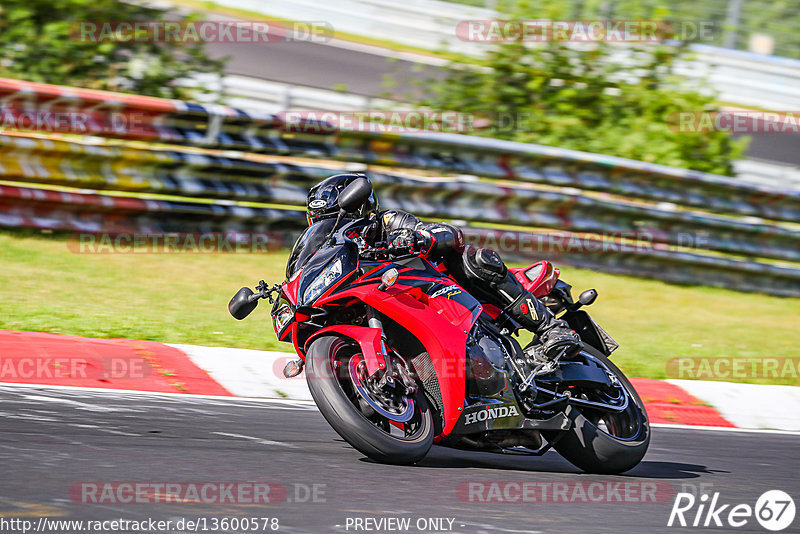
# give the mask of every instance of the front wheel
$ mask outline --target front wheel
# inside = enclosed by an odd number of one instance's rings
[[[554,432],[544,434],[548,441],[555,442],[553,446],[565,459],[586,472],[604,474],[616,474],[630,470],[640,462],[648,449],[650,438],[649,424],[644,405],[634,388],[619,368],[614,365],[607,357],[592,347],[586,347],[583,351],[588,353],[618,381],[619,385],[629,397],[626,409],[621,412],[609,412],[583,407],[570,406],[566,414],[573,420],[573,427],[563,434]]]
[[[370,458],[382,463],[401,464],[412,464],[423,458],[432,445],[434,435],[433,420],[421,389],[409,396],[403,394],[403,385],[397,381],[394,387],[384,387],[378,390],[368,381],[358,346],[351,339],[335,336],[324,336],[312,342],[307,352],[306,363],[307,382],[314,401],[327,421],[339,435],[355,448]]]

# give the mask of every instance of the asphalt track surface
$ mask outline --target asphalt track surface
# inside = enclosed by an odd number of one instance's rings
[[[413,62],[368,52],[371,47],[358,47],[351,49],[311,42],[296,41],[271,43],[208,43],[207,48],[210,55],[217,58],[226,57],[230,58],[224,70],[228,73],[305,86],[328,89],[344,85],[346,92],[375,97],[384,96],[388,89],[384,82],[384,76],[389,75],[398,83],[392,90],[396,96],[401,96],[414,88],[409,79],[426,80],[443,76],[443,72],[435,66],[418,64]]]
[[[147,395],[123,392],[106,392],[0,385],[0,520],[19,517],[85,520],[210,518],[279,517],[280,532],[364,532],[346,528],[348,518],[410,517],[413,522],[420,518],[444,517],[454,519],[450,532],[474,533],[651,532],[701,531],[666,527],[673,496],[656,503],[497,503],[471,502],[458,496],[457,487],[464,482],[512,481],[545,483],[654,482],[663,490],[720,492],[720,502],[754,504],[758,496],[768,489],[782,489],[797,498],[800,491],[797,435],[655,428],[650,449],[643,462],[625,476],[582,475],[553,451],[538,459],[459,451],[435,447],[418,466],[400,467],[376,464],[348,446],[330,428],[310,403]],[[288,488],[288,500],[279,504],[85,504],[71,500],[69,490],[76,483],[96,481],[155,482],[258,481],[273,480]],[[316,502],[304,502],[305,489],[320,484]],[[753,519],[737,532],[766,532]],[[798,517],[788,531],[800,529]],[[411,528],[407,532],[433,531]]]

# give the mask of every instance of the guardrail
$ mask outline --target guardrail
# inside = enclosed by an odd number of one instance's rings
[[[518,225],[588,233],[638,236],[654,243],[693,247],[735,254],[800,262],[800,233],[775,225],[746,222],[734,218],[698,212],[672,210],[624,201],[590,197],[576,192],[535,189],[513,184],[438,177],[433,179],[386,172],[372,172],[372,180],[386,207],[406,209],[431,218],[466,219],[475,222]],[[18,180],[114,190],[285,204],[304,206],[307,188],[321,178],[339,170],[332,165],[299,164],[286,161],[257,161],[238,153],[217,155],[181,148],[162,150],[100,146],[69,141],[38,140],[33,138],[0,135],[0,156],[5,161],[4,176]]]
[[[291,109],[306,110],[328,110],[353,111],[375,109],[385,109],[402,106],[398,102],[346,92],[302,86],[237,75],[228,75],[221,77],[215,75],[199,74],[185,81],[185,85],[193,87],[203,86],[210,92],[205,95],[209,102],[220,99],[228,105],[239,108],[256,110],[263,112],[277,113]]]
[[[72,135],[61,138],[24,133],[0,135],[0,174],[15,188],[0,191],[4,225],[53,225],[59,218],[78,221],[61,229],[116,227],[127,221],[134,227],[165,231],[257,231],[286,233],[289,240],[304,224],[302,206],[308,185],[342,168],[342,162],[359,162],[484,176],[482,181],[470,176],[434,178],[381,169],[372,173],[384,207],[401,207],[432,218],[465,219],[478,226],[489,223],[527,227],[531,236],[556,231],[582,239],[585,248],[512,246],[500,252],[526,256],[555,254],[562,260],[602,269],[697,283],[696,269],[717,273],[707,283],[800,296],[800,269],[776,267],[742,257],[800,261],[800,233],[793,227],[749,217],[731,217],[729,213],[769,215],[773,219],[798,220],[800,196],[738,183],[728,178],[579,152],[451,134],[428,133],[380,134],[353,131],[293,132],[279,114],[255,114],[231,108],[0,80],[0,105],[17,113],[43,110],[84,114],[96,123],[90,132],[119,141]],[[595,237],[620,244],[631,239],[646,242],[635,250],[592,248]],[[109,128],[111,111],[129,119],[140,115],[136,128]],[[703,210],[651,202],[668,198]],[[469,232],[497,234],[505,231],[475,228]],[[133,191],[148,198],[130,199],[123,196]],[[68,194],[52,192],[63,186],[72,188]],[[297,160],[296,155],[329,161]],[[596,194],[616,192],[620,197]],[[662,263],[663,272],[651,267]]]
[[[244,110],[212,104],[202,104],[53,86],[0,79],[0,107],[20,115],[27,109],[88,114],[87,124],[91,134],[110,138],[135,139],[279,155],[295,155],[481,176],[490,178],[518,180],[547,185],[597,191],[650,201],[668,202],[718,213],[753,216],[792,222],[800,220],[800,192],[779,190],[726,177],[626,159],[552,147],[455,134],[427,132],[388,134],[337,130],[332,127],[304,121],[286,121],[282,115],[254,110]]]
[[[254,221],[250,212],[206,207],[200,209],[191,203],[178,204],[162,201],[134,199],[86,192],[68,193],[21,187],[0,185],[0,226],[20,228],[35,228],[70,232],[78,239],[72,250],[80,253],[82,244],[88,236],[94,252],[130,252],[134,243],[140,238],[147,240],[158,236],[165,245],[170,237],[176,242],[188,233],[215,233],[224,235],[226,244],[259,242],[261,248],[282,248],[291,244],[299,232],[274,228],[276,220],[298,226],[304,215],[299,211],[277,210],[271,214],[261,212],[266,221]],[[507,259],[523,261],[546,259],[562,264],[608,272],[654,278],[672,282],[730,288],[790,297],[800,296],[800,269],[775,266],[752,261],[700,255],[584,239],[582,251],[574,252],[557,246],[527,250],[523,247],[503,251]],[[553,234],[507,231],[469,226],[465,228],[467,242],[498,248],[497,244],[509,241],[528,242],[538,238],[547,243]],[[565,232],[560,238],[570,241],[576,237]],[[198,248],[202,249],[203,235],[198,235]],[[192,215],[182,217],[172,209]]]

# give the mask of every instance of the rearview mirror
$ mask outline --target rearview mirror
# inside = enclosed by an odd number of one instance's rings
[[[370,182],[364,178],[358,178],[345,187],[338,197],[338,204],[340,208],[346,212],[351,212],[355,211],[363,205],[369,198],[372,193],[372,188]]]
[[[598,293],[595,289],[589,289],[584,291],[580,294],[578,299],[581,304],[585,306],[590,305],[597,299]]]
[[[242,287],[233,297],[230,301],[228,307],[230,314],[239,321],[247,317],[256,307],[258,303],[258,298],[251,298],[254,296],[254,292],[247,287]]]

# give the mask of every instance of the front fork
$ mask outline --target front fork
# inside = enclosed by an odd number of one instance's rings
[[[392,350],[392,355],[387,348],[386,336],[383,325],[378,313],[371,307],[367,305],[366,312],[369,327],[380,330],[381,334],[381,349],[385,364],[386,371],[378,379],[375,383],[375,386],[382,389],[387,387],[391,388],[395,388],[395,380],[400,380],[406,390],[406,394],[411,395],[416,392],[417,386],[415,379],[416,375],[405,360],[398,355]]]

